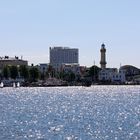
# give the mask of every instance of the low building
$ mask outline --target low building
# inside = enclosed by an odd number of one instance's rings
[[[61,71],[63,71],[67,73],[70,72],[72,72],[77,75],[82,75],[84,70],[84,67],[83,66],[79,66],[79,64],[75,63],[76,64],[72,63],[74,64],[62,64],[61,67]]]
[[[16,56],[14,57],[4,56],[6,57],[0,57],[0,67],[1,71],[5,66],[19,66],[23,65],[27,66],[28,65],[28,61],[20,59],[18,59],[20,58]]]
[[[49,67],[49,64],[47,63],[40,63],[38,67],[39,70],[42,74],[47,72]]]
[[[138,81],[137,77],[139,77],[140,75],[140,69],[134,66],[130,65],[125,65],[120,68],[120,69],[124,71],[125,71],[126,81],[132,81],[130,82]]]
[[[99,73],[99,81],[103,81],[118,82],[125,82],[125,71],[121,70],[119,70],[116,68],[105,68],[107,69],[102,69]]]
[[[131,76],[140,75],[140,69],[135,67],[131,65],[125,65],[120,68],[120,69],[125,71],[126,75],[127,76]]]

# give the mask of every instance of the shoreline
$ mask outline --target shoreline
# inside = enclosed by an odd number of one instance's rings
[[[140,86],[140,84],[93,84],[89,86],[83,85],[50,85],[44,86],[40,85],[36,85],[22,86],[22,85],[18,87],[9,86],[5,86],[1,87],[0,88],[12,87],[15,88],[26,87],[24,88],[28,87],[26,88],[35,87],[87,87],[100,86]]]

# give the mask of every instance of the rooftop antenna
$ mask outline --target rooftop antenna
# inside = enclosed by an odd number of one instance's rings
[[[95,65],[95,59],[94,61],[94,67]]]

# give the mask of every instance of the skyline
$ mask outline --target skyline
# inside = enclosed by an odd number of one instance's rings
[[[23,59],[29,60],[29,64],[32,63],[36,64],[41,63],[49,63],[49,47],[58,46],[74,48],[79,48],[79,59],[80,65],[90,66],[94,64],[94,60],[96,65],[100,66],[100,52],[101,44],[105,43],[107,51],[106,53],[107,57],[107,67],[119,67],[121,63],[121,65],[129,64],[140,68],[140,64],[138,61],[140,49],[139,34],[140,36],[140,11],[139,9],[140,1],[136,0],[134,1],[126,0],[122,1],[120,0],[113,2],[110,0],[102,1],[104,0],[82,0],[73,1],[75,0],[68,1],[62,0],[50,0],[52,1],[44,0],[40,1],[34,0],[27,1],[27,0],[22,1],[14,0],[13,1],[7,0],[4,1],[0,1],[0,46],[1,52],[0,56],[8,55],[11,56],[23,56]]]

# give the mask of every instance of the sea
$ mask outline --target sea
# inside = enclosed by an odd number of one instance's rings
[[[140,140],[140,86],[98,86],[84,87],[23,87],[17,88],[9,87],[1,88],[0,91],[0,140]]]

